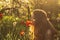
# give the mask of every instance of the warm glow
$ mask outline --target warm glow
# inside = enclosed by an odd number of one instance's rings
[[[4,0],[8,3],[10,3],[10,0]]]
[[[30,1],[26,0],[24,1],[28,3]]]
[[[0,3],[1,4],[2,4],[1,0]]]
[[[29,3],[29,1],[27,0],[23,0],[25,1],[21,0],[21,2]]]
[[[31,35],[31,39],[33,40],[34,38],[34,26],[32,25],[31,24],[29,29],[30,31],[29,35],[30,34]]]
[[[60,4],[60,0],[58,0],[58,4]]]

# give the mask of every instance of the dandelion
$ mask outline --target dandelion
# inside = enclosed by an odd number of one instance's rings
[[[16,26],[17,22],[13,22],[13,26]]]

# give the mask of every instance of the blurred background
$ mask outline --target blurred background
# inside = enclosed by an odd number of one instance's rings
[[[29,33],[30,31],[29,31],[29,27],[27,27],[28,26],[28,23],[27,20],[30,20],[31,18],[30,17],[31,17],[31,14],[34,9],[42,9],[46,11],[49,19],[56,29],[58,30],[59,33],[58,33],[58,37],[60,37],[60,0],[0,0],[0,35],[1,37],[0,38],[1,40],[28,40],[30,39],[33,40],[33,38],[29,38],[29,36],[31,36],[33,33],[31,33],[31,35],[29,35]],[[23,37],[21,35],[24,35]],[[60,40],[59,38],[57,40]],[[23,30],[22,32],[21,30]],[[12,36],[12,35],[14,35]],[[26,22],[27,22],[27,23]],[[21,24],[20,24],[21,23]],[[27,24],[27,25],[26,24]],[[28,31],[27,30],[28,30]],[[22,33],[22,34],[21,34]]]

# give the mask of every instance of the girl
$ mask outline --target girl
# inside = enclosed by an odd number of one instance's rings
[[[57,31],[48,19],[47,17],[47,13],[43,10],[39,9],[35,9],[33,12],[32,19],[34,26],[34,33],[35,37],[34,35],[34,40],[54,40],[54,34],[58,33],[57,32]]]

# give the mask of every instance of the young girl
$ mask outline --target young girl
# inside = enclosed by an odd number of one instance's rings
[[[47,17],[47,13],[43,10],[39,9],[35,9],[33,12],[32,19],[34,26],[34,40],[54,40],[54,36],[57,32],[57,31],[48,19]]]

